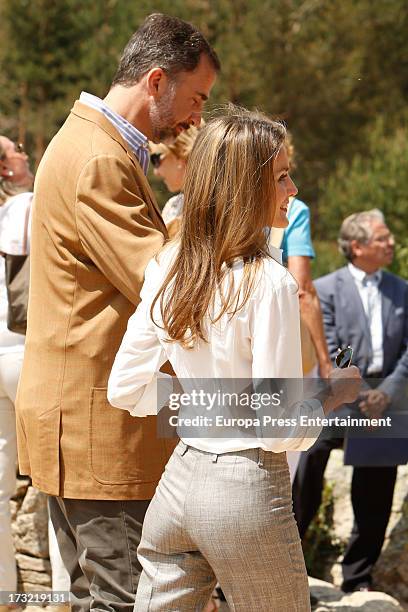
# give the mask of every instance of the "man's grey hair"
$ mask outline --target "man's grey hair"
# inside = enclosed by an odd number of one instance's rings
[[[372,209],[372,210],[351,214],[344,220],[340,229],[338,240],[339,251],[351,262],[353,259],[353,251],[351,245],[351,241],[356,241],[362,244],[367,244],[371,239],[373,234],[372,223],[377,222],[385,223],[384,214],[378,209]]]

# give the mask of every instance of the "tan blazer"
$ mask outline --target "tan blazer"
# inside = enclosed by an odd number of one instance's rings
[[[31,280],[26,347],[16,406],[20,472],[31,475],[34,485],[46,493],[71,498],[102,499],[147,499],[152,496],[174,443],[156,438],[156,417],[133,418],[126,412],[110,406],[106,398],[107,382],[113,360],[125,330],[128,319],[138,304],[145,266],[162,245],[166,230],[148,183],[134,154],[111,123],[99,112],[77,101],[68,119],[48,147],[37,173],[33,210],[31,250]]]

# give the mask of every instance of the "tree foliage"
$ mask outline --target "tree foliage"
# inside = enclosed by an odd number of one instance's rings
[[[408,3],[404,0],[215,0],[158,0],[153,4],[145,0],[94,0],[90,2],[75,0],[0,0],[0,76],[1,98],[0,131],[24,140],[38,162],[47,143],[61,124],[82,88],[103,97],[109,87],[122,49],[131,34],[148,14],[154,11],[176,15],[195,23],[205,34],[217,50],[222,62],[222,69],[208,109],[216,113],[219,106],[231,100],[251,108],[256,107],[285,120],[293,134],[296,147],[298,168],[295,177],[301,197],[312,206],[315,236],[322,238],[331,230],[328,194],[335,191],[338,204],[337,223],[349,204],[339,195],[343,187],[334,185],[345,178],[352,160],[355,183],[361,185],[361,195],[373,206],[389,205],[388,188],[402,205],[405,174],[395,160],[387,166],[381,163],[379,152],[389,131],[395,134],[394,148],[403,137],[404,112],[408,91]],[[403,211],[403,207],[392,222],[399,235],[403,230]],[[370,172],[366,165],[371,155],[378,159]],[[370,186],[366,177],[358,176],[359,172],[370,173]],[[382,172],[378,181],[373,175]],[[377,150],[372,140],[378,139]]]
[[[324,214],[320,224],[329,238],[337,232],[336,222],[339,218],[360,210],[365,210],[373,208],[380,208],[389,220],[389,224],[395,232],[402,233],[406,227],[406,220],[408,196],[407,190],[408,180],[408,124],[405,120],[397,129],[390,133],[384,120],[381,116],[369,131],[366,154],[357,154],[350,160],[342,160],[338,165],[336,170],[326,183],[325,192],[321,199],[321,207]]]
[[[376,208],[380,209],[384,214],[388,225],[397,237],[397,260],[393,269],[408,278],[408,239],[406,235],[408,204],[408,117],[402,116],[398,127],[390,130],[386,120],[380,116],[367,134],[367,148],[364,154],[357,154],[350,160],[341,160],[325,185],[325,190],[320,202],[320,227],[327,239],[334,239],[337,235],[341,220],[351,213]]]
[[[52,136],[60,121],[66,96],[67,89],[77,78],[77,65],[80,58],[80,40],[86,36],[85,28],[78,15],[81,3],[77,0],[65,0],[61,3],[50,0],[15,0],[15,2],[3,2],[1,16],[4,26],[4,34],[7,42],[2,55],[1,70],[3,77],[7,79],[8,99],[4,101],[7,106],[5,110],[6,114],[13,113],[18,127],[18,137],[24,141],[28,133],[34,142],[37,155],[41,155],[47,142]]]

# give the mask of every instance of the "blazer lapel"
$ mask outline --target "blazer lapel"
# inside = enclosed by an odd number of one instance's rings
[[[388,274],[385,272],[383,272],[381,281],[379,285],[379,289],[381,293],[382,309],[383,338],[385,338],[385,334],[389,317],[392,309],[393,303],[393,285]]]
[[[339,287],[343,297],[343,302],[346,310],[353,313],[353,318],[357,319],[371,347],[371,334],[369,328],[362,301],[356,285],[355,281],[348,268],[346,267],[340,270],[339,279],[341,283]]]

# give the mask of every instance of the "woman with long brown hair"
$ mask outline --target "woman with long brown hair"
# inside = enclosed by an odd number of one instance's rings
[[[110,403],[140,417],[157,413],[157,381],[160,368],[168,358],[184,390],[195,390],[199,380],[206,379],[211,387],[236,388],[241,380],[280,379],[294,379],[294,388],[302,378],[297,283],[279,261],[279,252],[268,252],[266,226],[285,226],[288,200],[297,191],[288,173],[284,126],[262,115],[233,107],[226,115],[210,121],[200,133],[188,160],[184,192],[184,210],[179,241],[170,242],[147,267],[141,303],[130,321],[110,377],[108,395]],[[292,513],[291,490],[285,450],[309,448],[319,432],[297,426],[298,404],[290,401],[292,420],[276,437],[263,437],[256,424],[246,433],[240,425],[234,429],[226,422],[221,435],[211,434],[211,425],[193,431],[180,427],[181,439],[166,468],[147,513],[138,553],[143,569],[135,602],[135,611],[203,610],[217,577],[232,611],[305,611],[310,609],[307,578],[298,532]],[[347,390],[325,399],[324,412],[356,397],[355,385],[349,384]],[[322,404],[315,399],[303,403],[303,414],[323,415]],[[276,403],[269,405],[268,415],[283,415],[283,407]],[[357,368],[350,369],[347,378],[358,378]],[[204,405],[201,416],[212,416]]]

